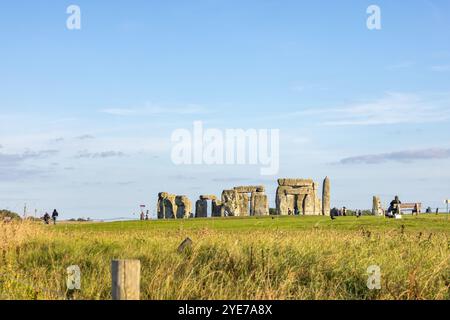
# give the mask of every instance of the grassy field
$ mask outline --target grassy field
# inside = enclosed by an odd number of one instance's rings
[[[82,289],[72,297],[76,299],[110,299],[111,283],[110,265],[111,259],[141,259],[141,299],[450,299],[450,219],[444,215],[424,215],[396,220],[373,217],[340,217],[334,221],[326,217],[285,217],[202,219],[163,221],[139,221],[104,223],[62,223],[56,226],[28,223],[0,224],[0,299],[64,299],[66,295],[66,268],[71,265],[79,265],[82,275]],[[367,289],[367,267],[377,264],[381,269],[381,290]],[[177,247],[187,236],[193,240],[193,249],[178,254]]]

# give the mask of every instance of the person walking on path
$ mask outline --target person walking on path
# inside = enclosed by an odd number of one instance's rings
[[[55,226],[56,224],[57,217],[59,216],[59,215],[56,209],[55,208],[52,214],[52,219],[54,223]]]

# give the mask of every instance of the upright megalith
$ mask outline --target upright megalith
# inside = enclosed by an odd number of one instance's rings
[[[177,212],[176,195],[170,194],[166,192],[161,192],[158,194],[157,213],[158,219],[171,219],[176,218],[177,214]]]
[[[269,208],[268,199],[267,195],[263,192],[252,192],[251,197],[251,210],[250,215],[253,216],[264,216],[269,215]]]
[[[256,216],[269,215],[269,208],[267,195],[265,193],[265,186],[239,186],[229,190],[224,190],[222,194],[221,203],[221,216]]]
[[[231,216],[235,216],[237,211],[238,211],[237,199],[238,195],[236,190],[223,190],[222,193],[222,213],[221,215],[225,217]]]
[[[326,177],[323,182],[322,199],[322,215],[330,216],[330,181],[329,177]]]
[[[176,214],[176,218],[181,219],[190,218],[192,215],[192,204],[190,200],[186,196],[180,195],[181,196],[176,196],[175,201],[177,208]]]
[[[208,216],[207,213],[207,209],[208,205],[207,200],[201,199],[200,199],[196,201],[196,205],[195,216],[197,218],[205,218]]]
[[[379,196],[373,196],[373,203],[372,210],[372,214],[378,216],[382,216],[384,215],[384,211],[382,207],[381,201]]]
[[[224,190],[222,193],[221,199],[222,205],[222,216],[240,216],[241,212],[241,207],[239,203],[240,201],[241,200],[237,191],[233,189],[234,190]]]
[[[158,219],[166,219],[187,218],[191,217],[192,213],[192,204],[188,197],[181,195],[176,195],[165,192],[161,192],[158,194],[157,211],[157,215]]]
[[[211,203],[211,217],[219,217],[222,215],[221,208],[222,206],[221,201],[219,201],[215,195],[200,195],[199,200],[197,200],[196,204],[195,217],[198,218],[204,218],[208,217],[208,201],[212,202]]]
[[[278,185],[276,196],[276,202],[277,214],[282,215],[318,215],[322,214],[322,207],[320,199],[318,196],[318,185],[311,179],[278,179]]]
[[[212,201],[212,217],[221,217],[222,215],[222,202],[216,199],[215,199],[213,200]]]

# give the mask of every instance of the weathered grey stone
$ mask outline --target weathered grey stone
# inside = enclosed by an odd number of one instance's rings
[[[238,206],[237,202],[238,192],[235,190],[224,190],[221,197],[222,201],[222,207],[221,212],[222,210],[222,216],[235,216],[235,215],[238,210]]]
[[[302,196],[309,194],[314,193],[314,191],[313,187],[282,187],[286,195],[304,195]]]
[[[265,187],[263,186],[241,186],[237,187],[234,187],[234,191],[235,190],[240,193],[244,193],[261,192],[265,192]]]
[[[164,219],[165,215],[164,204],[163,200],[165,197],[166,192],[161,192],[158,194],[157,209],[157,218],[160,219]]]
[[[269,215],[269,208],[268,199],[267,195],[262,192],[253,192],[251,195],[251,215],[254,216],[264,216]]]
[[[381,216],[384,215],[384,210],[383,210],[380,198],[381,197],[375,196],[373,198],[373,204],[372,213],[375,215]]]
[[[188,250],[192,249],[193,241],[188,237],[181,243],[177,249],[178,253],[181,253]]]
[[[192,204],[190,200],[185,196],[181,195],[177,196],[166,192],[161,192],[158,194],[157,211],[157,215],[158,219],[188,218],[192,216]]]
[[[168,194],[164,199],[163,201],[164,205],[165,214],[164,218],[167,219],[172,219],[176,218],[177,206],[175,202],[175,200],[176,196],[172,194]]]
[[[281,186],[301,187],[303,186],[308,187],[312,187],[314,183],[315,182],[311,179],[278,179],[278,185]]]
[[[206,218],[207,216],[207,200],[203,200],[199,199],[196,203],[195,217],[198,218]]]
[[[235,190],[224,190],[222,194],[222,205],[223,215],[228,216],[248,216],[249,212],[249,198],[248,194],[239,192]]]
[[[322,201],[322,215],[330,216],[330,179],[327,177],[326,177],[323,182]]]
[[[190,200],[185,196],[176,196],[175,201],[175,203],[177,207],[177,212],[176,217],[181,219],[190,218],[192,213],[192,204]]]
[[[212,216],[215,217],[221,217],[222,215],[222,202],[218,200],[213,200],[212,203]]]
[[[318,186],[312,179],[279,179],[278,182],[279,186],[276,193],[276,204],[277,214],[282,215],[291,215],[295,214],[302,215],[318,215],[322,214],[322,206],[320,198],[318,196]]]
[[[166,192],[162,192],[158,194],[157,213],[157,215],[159,219],[169,219],[176,218],[176,214],[177,208],[175,201],[176,196],[168,193]]]
[[[212,201],[217,199],[218,198],[214,195],[201,195],[200,198],[202,200],[212,200]]]
[[[237,211],[235,214],[235,216],[239,216],[241,217],[245,216],[249,216],[249,203],[250,199],[248,194],[246,193],[238,193],[237,198]]]

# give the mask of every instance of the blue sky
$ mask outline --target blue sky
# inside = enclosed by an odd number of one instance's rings
[[[411,1],[229,1],[24,1],[2,1],[0,13],[0,206],[21,212],[25,201],[32,212],[59,209],[64,217],[106,218],[132,215],[142,202],[154,212],[157,193],[161,191],[188,195],[194,202],[200,194],[220,194],[222,190],[236,185],[265,184],[273,207],[277,177],[310,177],[320,181],[328,174],[332,182],[332,206],[370,208],[372,195],[380,195],[385,204],[397,193],[403,201],[422,201],[425,206],[444,207],[443,200],[450,197],[450,4],[446,1],[415,0]],[[275,177],[260,176],[257,166],[175,166],[170,160],[171,134],[177,128],[191,129],[197,119],[209,128],[280,128],[280,173]],[[366,9],[371,3],[381,7],[382,30],[368,30]],[[81,7],[81,30],[68,30],[66,9],[71,3]]]

